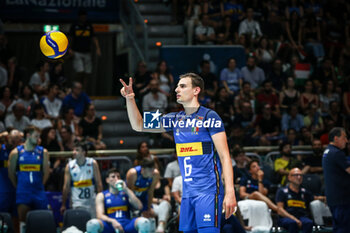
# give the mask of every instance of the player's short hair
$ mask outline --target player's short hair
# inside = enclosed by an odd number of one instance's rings
[[[144,160],[143,158],[140,164],[142,169],[143,168],[155,168],[155,161],[151,158],[144,158]]]
[[[334,127],[334,129],[333,127],[329,133],[328,138],[330,142],[334,142],[334,140],[335,136],[339,137],[341,136],[341,132],[345,132],[345,129],[341,127]]]
[[[105,177],[109,177],[109,175],[114,173],[118,173],[120,177],[120,173],[118,169],[113,167],[111,168],[107,171],[107,176]]]
[[[87,143],[83,141],[76,141],[74,144],[74,148],[81,148],[87,155],[89,147]]]
[[[35,131],[41,133],[41,131],[38,127],[32,125],[30,126],[29,126],[24,130],[25,136],[28,132],[30,135]]]
[[[198,74],[192,73],[186,73],[182,75],[180,75],[179,79],[186,78],[190,78],[191,80],[192,88],[197,87],[201,88],[200,89],[200,94],[204,93],[204,81]]]

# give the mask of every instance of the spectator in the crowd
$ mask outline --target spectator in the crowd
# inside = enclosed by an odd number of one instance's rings
[[[200,25],[197,26],[195,30],[196,44],[203,44],[207,45],[214,44],[215,38],[216,40],[216,35],[214,29],[214,28],[209,25],[209,18],[208,14],[201,14],[200,17]]]
[[[301,19],[304,15],[304,9],[302,5],[299,1],[300,0],[288,0],[285,9],[285,15],[287,19],[289,19],[293,17],[292,14],[295,12]]]
[[[114,168],[112,168],[107,171],[106,183],[108,184],[108,189],[102,192],[99,192],[96,197],[96,204],[95,204],[97,219],[92,219],[87,222],[86,229],[88,233],[93,232],[149,232],[150,228],[150,223],[147,219],[140,217],[131,218],[129,211],[133,209],[140,210],[142,209],[142,204],[132,191],[126,186],[124,181],[121,178],[119,172]]]
[[[226,1],[224,4],[220,4],[221,10],[221,14],[224,15],[226,20],[226,17],[230,19],[234,25],[234,28],[236,32],[238,28],[238,22],[239,22],[243,19],[244,15],[244,10],[243,5],[238,2],[240,1],[232,0],[228,0],[230,1]]]
[[[303,128],[304,124],[304,117],[300,114],[298,112],[298,107],[294,105],[292,105],[288,110],[288,112],[284,113],[282,117],[281,123],[281,127],[282,133],[283,131],[286,136],[288,128],[292,128],[299,132],[302,126]]]
[[[260,146],[267,146],[271,145],[271,143],[278,140],[279,138],[280,130],[280,126],[279,119],[272,114],[272,109],[271,105],[267,104],[265,104],[262,109],[262,114],[257,117],[255,124],[255,132],[253,136],[254,137],[258,137],[258,142]]]
[[[174,79],[168,68],[166,61],[162,60],[164,61],[160,61],[157,65],[156,71],[158,82],[159,80],[159,90],[165,95],[169,96],[171,91],[174,84]]]
[[[334,126],[337,127],[342,127],[345,125],[346,125],[345,119],[343,115],[340,111],[340,103],[336,101],[331,101],[329,105],[329,114],[325,117],[326,121],[328,119],[332,119],[334,122]]]
[[[222,87],[218,90],[215,102],[215,110],[219,115],[223,121],[225,126],[225,128],[229,126],[233,119],[234,115],[234,108],[232,98],[230,98],[230,97],[226,89],[227,88]]]
[[[209,96],[210,98],[214,98],[218,89],[218,80],[215,74],[210,71],[210,62],[206,60],[202,60],[200,64],[201,71],[199,74],[199,75],[204,81],[205,86],[204,89],[205,95]]]
[[[78,16],[79,17],[78,22],[72,24],[70,28],[69,34],[71,43],[71,47],[68,51],[73,57],[73,66],[77,76],[77,79],[83,83],[84,88],[86,88],[88,79],[92,72],[92,64],[91,43],[94,42],[95,47],[97,56],[101,56],[101,52],[98,40],[94,32],[93,26],[88,22],[87,17],[87,12],[83,10],[80,10]]]
[[[314,200],[314,199],[324,201],[326,200],[324,196],[314,196],[307,190],[301,187],[303,179],[303,175],[302,171],[298,168],[293,168],[288,174],[288,178],[289,182],[288,186],[282,187],[277,191],[276,196],[276,201],[277,205],[280,210],[284,210],[281,216],[278,221],[278,225],[287,229],[289,233],[298,233],[300,228],[304,233],[313,233],[313,221],[308,218],[308,212],[307,212],[310,202]]]
[[[307,114],[304,118],[304,126],[308,127],[313,135],[319,135],[323,132],[324,128],[324,125],[323,120],[320,113],[317,111],[318,109],[316,105],[314,104],[309,104],[309,106],[307,110],[306,109],[306,114]]]
[[[295,83],[293,77],[288,77],[285,84],[285,88],[282,92],[281,90],[279,98],[280,103],[280,107],[284,112],[289,108],[294,105],[294,106],[298,106],[299,102],[299,98],[300,94],[295,88]]]
[[[149,86],[150,88],[150,92],[143,97],[142,102],[143,111],[155,111],[159,110],[159,112],[164,113],[168,105],[168,100],[165,94],[163,94],[160,90],[159,85],[159,81],[157,80],[151,80]]]
[[[87,210],[91,215],[92,219],[96,216],[95,201],[96,192],[97,193],[101,192],[103,187],[102,184],[101,176],[98,164],[93,158],[87,157],[88,149],[88,145],[83,142],[79,142],[74,145],[73,154],[73,159],[69,161],[65,168],[64,177],[64,182],[62,196],[62,204],[60,210],[61,214],[65,213],[66,207],[66,201],[69,200],[73,209],[79,209],[79,208]],[[71,191],[71,196],[69,197],[68,195]]]
[[[96,150],[102,150],[106,148],[105,144],[102,140],[103,136],[102,131],[102,120],[98,117],[96,116],[95,107],[94,105],[90,103],[85,106],[84,115],[81,119],[79,123],[79,136],[85,138],[88,142],[92,144],[93,148]]]
[[[9,58],[7,63],[8,69],[8,77],[7,86],[10,87],[11,91],[14,95],[18,95],[23,85],[23,83],[25,79],[25,73],[24,68],[19,66],[18,63],[17,58],[13,56],[14,57]]]
[[[239,184],[241,178],[249,175],[247,169],[246,170],[247,164],[252,160],[247,156],[246,155],[244,150],[240,148],[234,148],[232,151],[233,162],[233,166],[234,174],[235,184]]]
[[[276,159],[274,162],[274,169],[278,177],[277,178],[282,185],[285,185],[287,181],[287,177],[290,171],[293,167],[302,167],[301,161],[299,159],[295,158],[293,154],[291,153],[292,149],[291,144],[287,142],[285,142],[280,144],[279,148],[280,154],[281,152],[281,157]]]
[[[16,201],[19,221],[20,223],[20,232],[25,233],[25,224],[27,213],[31,210],[48,210],[48,201],[45,193],[44,186],[49,176],[49,155],[46,149],[38,145],[40,134],[40,130],[37,128],[32,126],[25,129],[26,140],[24,144],[17,147],[12,150],[9,156],[8,165],[8,174],[10,179],[16,190]]]
[[[251,103],[249,102],[244,102],[241,107],[241,113],[237,114],[236,115],[234,119],[232,124],[235,125],[239,125],[243,128],[245,136],[247,139],[251,137],[254,132],[254,124],[256,117],[256,116],[253,112]]]
[[[344,48],[342,50],[340,54],[338,66],[339,66],[340,72],[342,72],[345,77],[350,75],[350,38],[348,37],[347,37]],[[350,32],[350,25],[348,26],[347,27],[347,31]]]
[[[15,104],[15,102],[13,98],[13,96],[9,87],[5,86],[6,87],[2,87],[0,91],[0,112],[5,115],[11,112],[14,104]]]
[[[31,106],[35,103],[35,99],[33,93],[33,91],[30,85],[24,85],[21,90],[20,93],[20,98],[15,102],[21,102],[24,106],[26,110],[26,115],[29,116],[31,110]]]
[[[325,55],[324,47],[323,46],[321,42],[322,41],[321,34],[321,30],[319,21],[317,21],[316,17],[312,16],[306,17],[306,21],[302,31],[302,38],[304,42],[305,46],[305,51],[310,54],[311,54],[317,59],[322,59]]]
[[[50,83],[49,68],[49,64],[48,62],[40,61],[37,65],[37,70],[31,77],[29,83],[29,85],[33,88],[34,92],[40,96],[46,94],[48,87]]]
[[[240,91],[236,96],[234,101],[234,105],[235,109],[234,109],[236,113],[241,113],[241,110],[240,110],[243,103],[244,102],[250,102],[252,105],[255,100],[255,96],[253,91],[249,82],[244,81],[242,84],[242,87]]]
[[[285,29],[287,36],[287,38],[289,42],[292,49],[297,50],[297,51],[302,48],[302,27],[300,17],[297,12],[298,11],[293,10],[290,14],[290,18],[285,22]]]
[[[82,84],[78,82],[74,82],[72,88],[72,92],[65,97],[63,101],[62,107],[67,108],[73,108],[75,116],[80,117],[83,115],[85,107],[88,104],[92,102],[86,93],[82,91]]]
[[[134,76],[134,81],[135,89],[134,89],[136,94],[134,95],[141,99],[149,90],[149,83],[151,79],[151,73],[147,68],[147,64],[143,61],[139,61],[137,65],[137,69]]]
[[[321,64],[321,66],[317,67],[316,68],[311,77],[315,85],[321,87],[321,85],[326,83],[331,80],[332,82],[333,80],[333,84],[336,85],[338,80],[337,79],[335,68],[332,59],[328,58],[324,58],[324,59]]]
[[[239,28],[238,32],[240,37],[243,34],[249,35],[250,39],[248,40],[256,40],[263,35],[261,31],[259,22],[254,20],[253,15],[254,17],[254,11],[252,8],[248,8],[246,12],[246,19],[245,19],[239,24]]]
[[[267,197],[271,183],[264,178],[264,172],[260,168],[258,160],[251,160],[247,165],[247,169],[249,175],[241,178],[240,183],[239,194],[241,199],[244,200],[249,199],[253,200],[257,200],[265,202],[270,209],[276,212],[279,211],[277,206]]]
[[[343,104],[342,108],[346,117],[347,124],[349,122],[350,118],[350,85],[349,87],[350,82],[346,82],[345,85],[346,85],[345,90],[343,93],[342,102]]]
[[[62,119],[60,119],[57,123],[57,127],[59,130],[64,126],[69,126],[73,135],[73,136],[77,136],[79,134],[78,125],[74,119],[74,108],[64,107],[62,110]]]
[[[182,197],[182,189],[183,183],[182,185],[183,179],[181,175],[180,175],[176,177],[175,176],[174,181],[171,190],[171,194],[172,196],[175,200],[176,205],[178,214],[180,214],[180,209]]]
[[[272,83],[274,89],[278,92],[280,92],[281,91],[286,79],[288,79],[284,71],[283,73],[282,60],[278,58],[274,60],[271,71],[267,75],[267,80],[270,80]]]
[[[3,65],[0,60],[0,87],[3,87],[7,85],[8,81],[8,72],[4,63]]]
[[[280,118],[280,106],[278,97],[272,87],[272,82],[269,80],[265,80],[263,84],[261,92],[257,95],[257,105],[260,107],[265,106],[263,105],[268,104],[270,105],[272,109],[272,113],[275,117]]]
[[[217,29],[217,33],[216,42],[217,45],[232,45],[234,40],[235,41],[236,41],[238,36],[236,23],[234,25],[229,16],[225,16],[224,18],[223,25]]]
[[[128,188],[130,188],[140,200],[142,202],[143,208],[141,211],[142,216],[148,218],[153,218],[155,215],[154,211],[152,208],[153,199],[154,195],[154,190],[157,183],[160,178],[160,175],[157,169],[155,169],[155,165],[154,160],[148,158],[144,158],[141,163],[141,165],[129,169],[126,175],[126,181]]]
[[[271,64],[274,58],[274,52],[270,46],[269,42],[267,38],[268,37],[262,36],[259,41],[258,46],[255,53],[256,55],[258,65],[264,70],[264,72],[268,74],[271,69]]]
[[[279,12],[278,10],[270,9],[268,12],[268,19],[263,22],[262,22],[261,26],[263,34],[268,38],[270,44],[271,43],[276,44],[276,43],[280,43],[284,40],[283,33],[284,29],[281,23],[281,21],[279,17]],[[277,9],[280,2],[281,1],[276,0],[272,1],[268,1],[273,4],[269,5],[272,7],[277,7]]]
[[[317,109],[319,105],[319,99],[317,95],[313,92],[313,84],[311,80],[307,80],[304,84],[304,92],[301,93],[300,98],[300,102],[299,100],[301,110],[304,114],[307,113],[308,107],[309,109],[310,104],[315,105]]]
[[[312,155],[306,155],[304,156],[303,161],[305,165],[305,172],[308,173],[315,173],[321,175],[322,175],[323,171],[322,165],[323,149],[321,141],[319,139],[315,138],[312,142]]]
[[[314,17],[318,20],[322,18],[323,18],[324,14],[323,13],[323,7],[321,1],[315,0],[310,0],[304,3],[304,11],[306,16],[310,16]]]
[[[287,130],[287,134],[285,136],[285,142],[286,142],[293,146],[300,145],[301,143],[299,139],[298,135],[295,129],[294,128],[290,128]]]
[[[186,31],[187,37],[187,43],[188,45],[192,45],[193,43],[193,38],[195,25],[197,25],[199,20],[199,16],[202,14],[202,10],[203,6],[199,1],[192,0],[188,0],[190,1],[187,1],[186,13],[185,22],[184,24],[187,29]]]
[[[151,154],[149,150],[149,144],[145,141],[143,141],[139,143],[137,147],[137,153],[136,158],[134,161],[134,166],[142,165],[141,164],[144,158],[149,158],[155,161],[155,167],[159,172],[161,168],[160,163],[158,159],[155,155]]]
[[[56,85],[61,89],[65,88],[67,81],[65,76],[64,75],[63,68],[63,64],[61,63],[58,63],[54,64],[51,70],[50,75],[50,84]]]
[[[302,145],[310,145],[312,144],[313,136],[311,133],[311,132],[308,127],[304,126],[303,126],[300,131],[300,135],[299,138],[300,140],[299,144]]]
[[[165,167],[164,179],[165,177],[168,181],[170,188],[171,188],[175,177],[180,176],[181,176],[180,169],[176,153],[174,153],[175,160],[167,164],[166,169]]]
[[[62,144],[58,142],[56,135],[56,131],[55,128],[51,127],[46,127],[42,129],[42,130],[40,138],[41,138],[41,145],[47,149],[49,151],[63,151],[63,149]],[[51,160],[54,161],[54,160],[55,159]],[[53,164],[54,163],[50,164],[53,165]]]
[[[256,61],[255,57],[250,57],[252,56],[248,57],[246,66],[241,69],[241,72],[243,76],[243,79],[251,84],[251,88],[254,89],[258,88],[265,80],[265,76],[264,71],[260,68],[256,66]]]
[[[327,80],[329,81],[324,81],[322,92],[320,95],[319,100],[320,98],[320,105],[321,113],[323,117],[329,115],[330,105],[331,102],[334,101],[338,102],[340,101],[340,97],[339,96],[335,91],[335,86],[333,81],[331,80]]]
[[[59,132],[61,137],[62,141],[63,150],[66,151],[72,151],[74,146],[74,136],[72,132],[71,127],[67,125],[63,125],[60,130]]]
[[[171,202],[171,194],[169,185],[167,179],[163,178],[160,178],[156,184],[154,191],[153,202],[152,207],[155,213],[158,217],[158,225],[156,231],[158,233],[164,233],[166,228],[167,222],[169,218],[171,207],[170,200]]]
[[[13,128],[23,132],[25,128],[29,126],[30,125],[30,121],[28,117],[25,116],[25,109],[23,104],[21,103],[17,103],[13,106],[12,111],[13,113],[8,115],[5,119],[5,126],[8,128]]]
[[[222,70],[220,76],[220,80],[222,84],[230,95],[236,95],[239,91],[241,87],[243,80],[243,78],[239,68],[236,67],[236,61],[234,58],[230,58],[227,63],[227,67]]]
[[[33,108],[33,114],[34,118],[31,120],[30,124],[35,126],[39,128],[39,129],[43,129],[48,127],[52,127],[53,126],[51,121],[47,118],[46,119],[45,114],[44,107],[40,104],[35,104]]]
[[[44,107],[48,118],[53,119],[58,119],[59,117],[60,111],[62,104],[62,100],[61,100],[58,98],[57,97],[59,90],[59,88],[57,84],[51,84],[48,89],[48,92],[47,96],[41,99],[41,103]]]

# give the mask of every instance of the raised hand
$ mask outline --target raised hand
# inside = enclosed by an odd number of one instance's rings
[[[136,95],[135,94],[133,91],[132,87],[133,81],[131,77],[129,78],[129,82],[128,86],[121,78],[120,81],[121,82],[123,86],[121,90],[120,91],[122,96],[126,98],[132,98]]]

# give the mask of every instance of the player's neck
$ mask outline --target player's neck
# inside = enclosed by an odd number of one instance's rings
[[[80,158],[77,159],[77,164],[80,166],[84,165],[86,161],[86,158],[84,157]]]
[[[298,193],[299,193],[299,186],[296,185],[292,183],[291,184],[290,182],[289,187],[293,192]]]
[[[183,103],[183,105],[186,115],[190,115],[197,111],[200,106],[200,105],[197,99],[193,99],[191,102],[187,103]]]
[[[115,195],[119,193],[120,192],[112,187],[109,187],[109,192]]]
[[[24,145],[24,149],[27,151],[33,151],[36,146],[36,144],[34,145],[27,140]]]

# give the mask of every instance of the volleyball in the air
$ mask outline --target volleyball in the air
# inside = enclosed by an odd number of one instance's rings
[[[40,42],[40,48],[42,53],[47,57],[51,59],[57,59],[63,56],[66,52],[68,48],[68,39],[65,34],[59,31],[50,31],[41,37]]]

